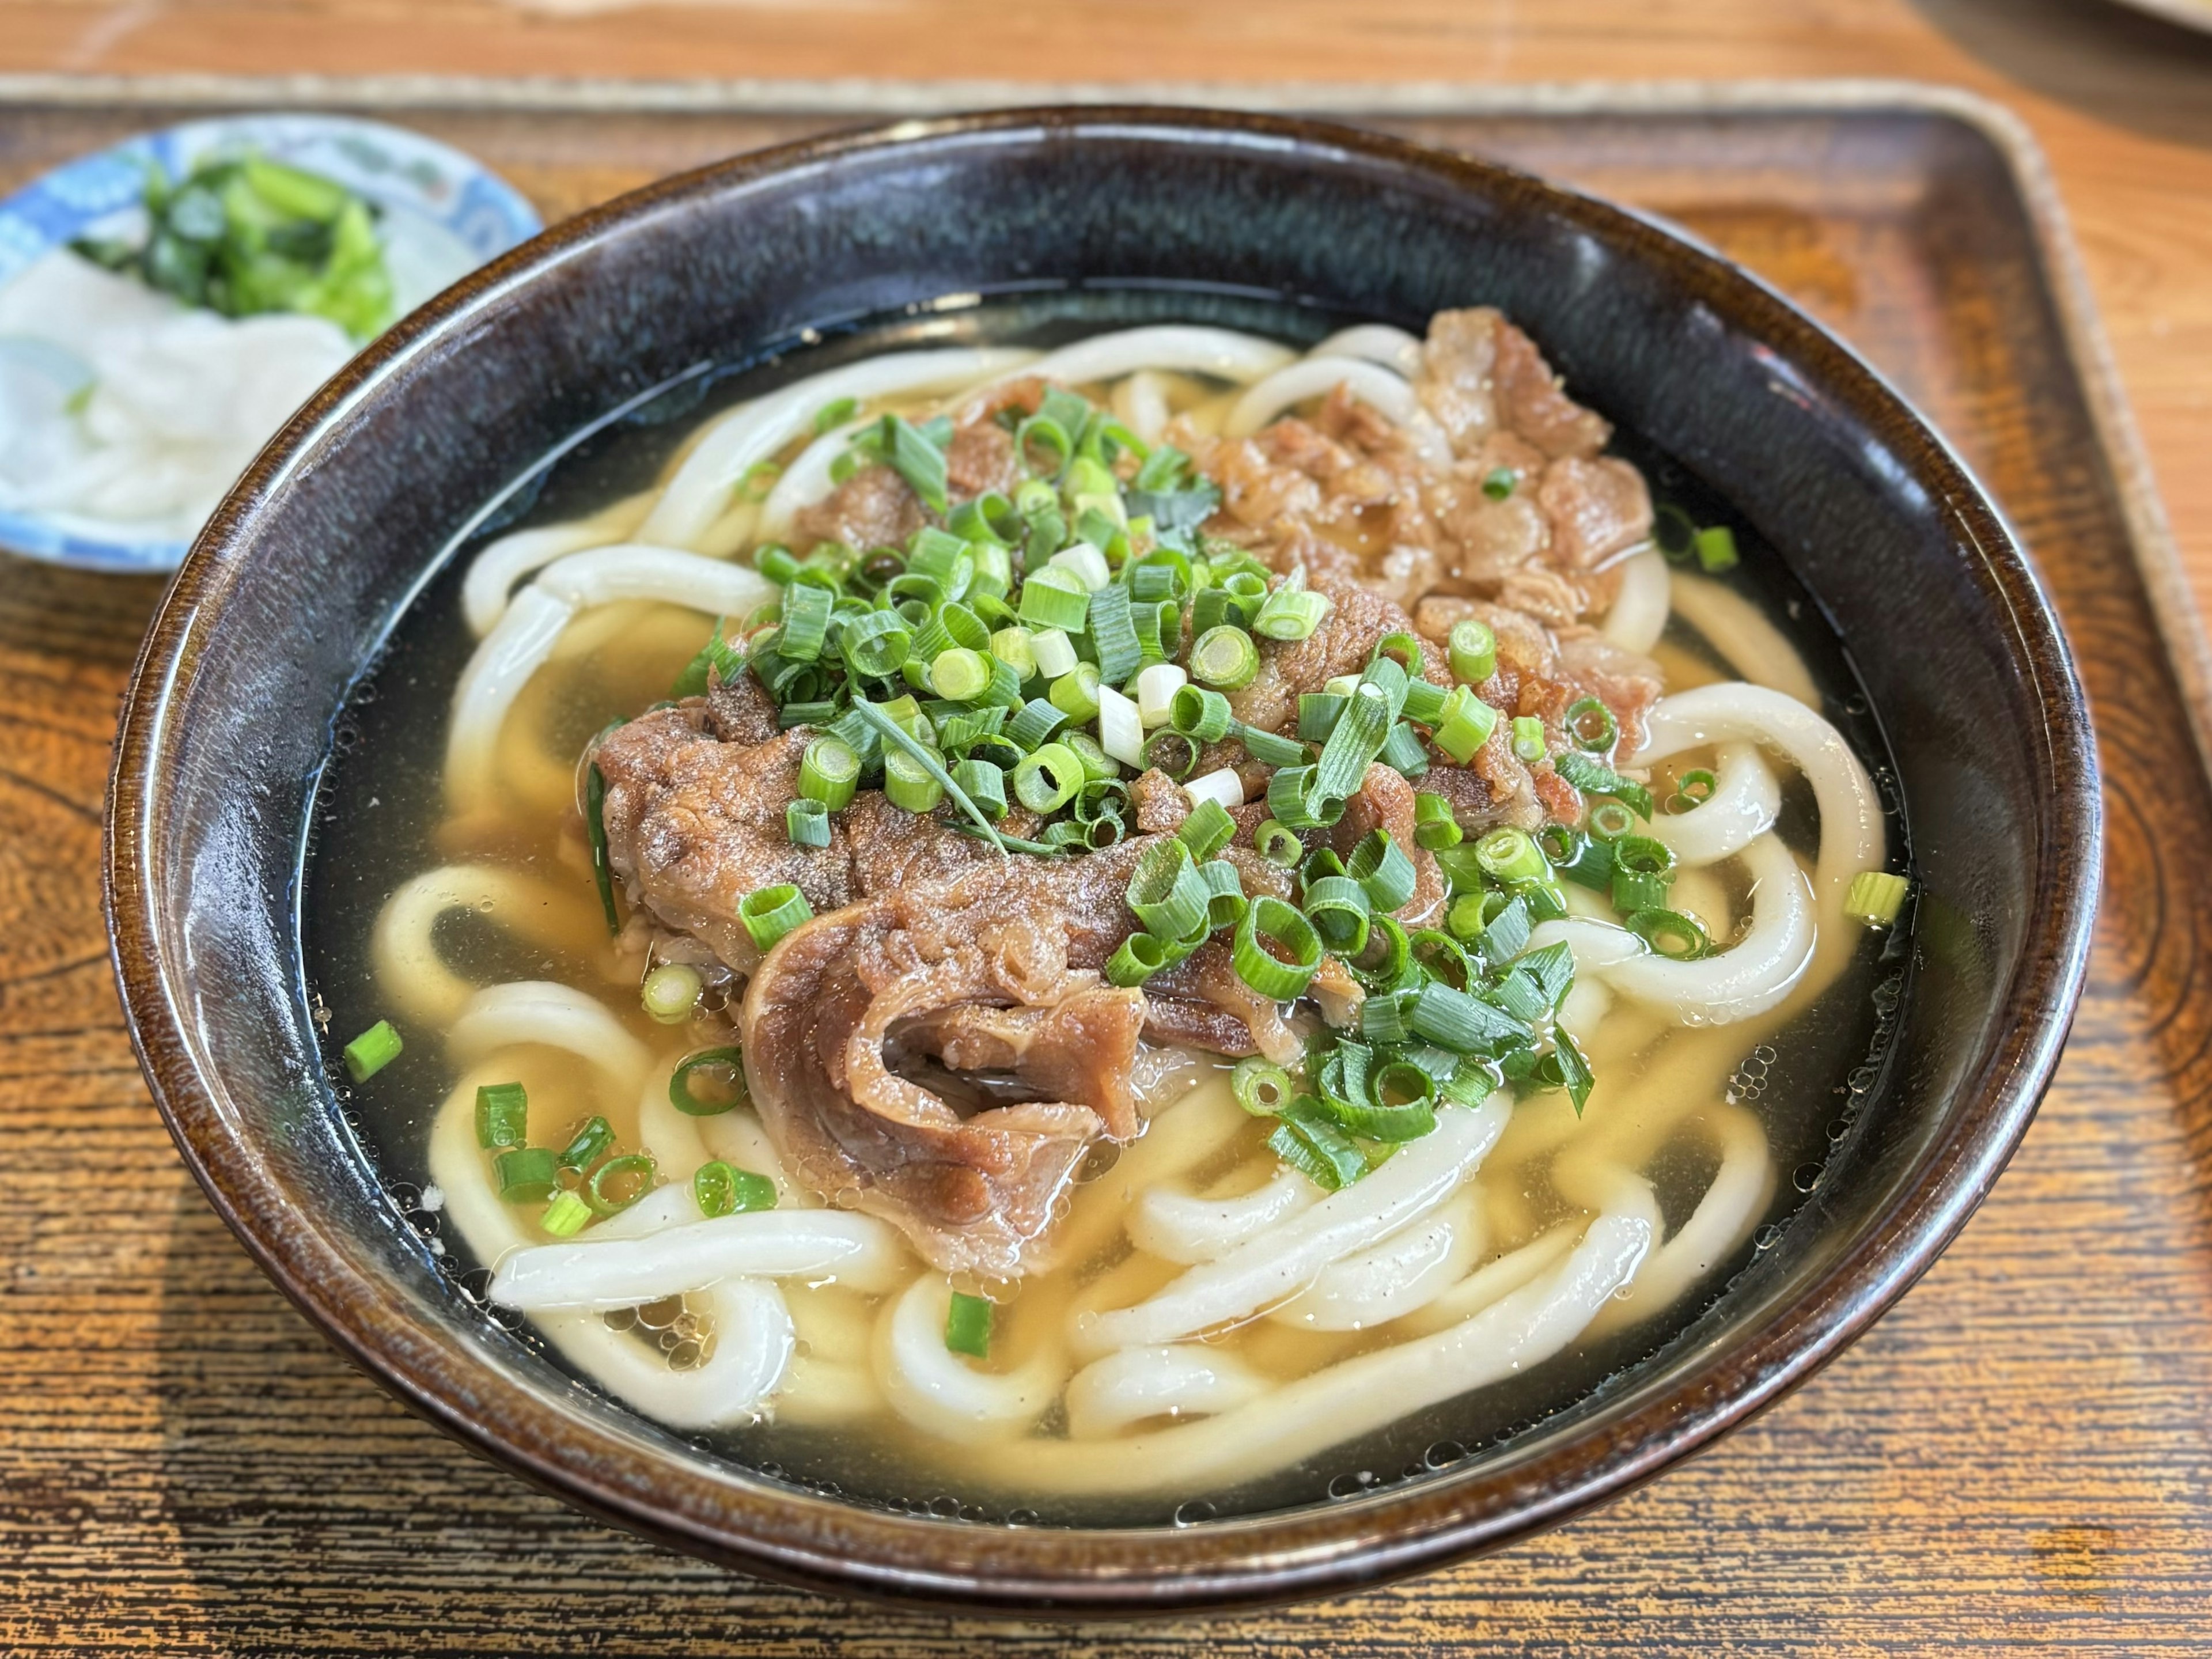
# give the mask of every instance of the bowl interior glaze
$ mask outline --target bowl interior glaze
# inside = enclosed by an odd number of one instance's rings
[[[1182,111],[1029,111],[919,124],[769,151],[665,183],[560,228],[447,293],[356,361],[266,451],[203,534],[149,638],[126,714],[112,791],[108,877],[117,959],[142,1059],[180,1146],[219,1210],[293,1300],[401,1399],[526,1476],[610,1518],[748,1571],[849,1591],[1009,1609],[1151,1612],[1311,1593],[1416,1570],[1516,1537],[1624,1490],[1771,1401],[1865,1328],[1960,1227],[2024,1131],[2057,1056],[2081,979],[2100,844],[2094,748],[2073,665],[2033,575],[2000,516],[1936,437],[1860,362],[1762,287],[1644,221],[1505,171],[1317,124]],[[344,696],[435,561],[492,499],[581,429],[684,372],[907,310],[921,333],[982,295],[1081,289],[1101,319],[1238,295],[1419,326],[1437,308],[1492,303],[1530,331],[1584,403],[1659,445],[1754,525],[1829,613],[1889,734],[1925,898],[1913,983],[1880,1082],[1796,1223],[1661,1354],[1537,1431],[1437,1476],[1338,1504],[1179,1528],[1073,1531],[973,1525],[866,1510],[763,1480],[588,1394],[483,1317],[432,1262],[355,1154],[331,1098],[302,989],[296,895],[311,793]]]

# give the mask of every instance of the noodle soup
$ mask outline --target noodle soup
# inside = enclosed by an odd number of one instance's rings
[[[423,1231],[495,1316],[637,1412],[770,1473],[903,1508],[1078,1524],[1194,1518],[1354,1492],[1455,1462],[1583,1397],[1693,1319],[1808,1190],[1869,1083],[1901,977],[1905,848],[1868,771],[1880,741],[1836,645],[1779,562],[1674,469],[1577,406],[1504,318],[1442,313],[1425,339],[1365,325],[1300,350],[1260,335],[1165,325],[1012,347],[860,342],[747,380],[672,444],[667,426],[617,428],[556,468],[522,526],[477,537],[418,602],[348,717],[310,857],[309,963],[335,1047],[385,1021],[348,1052],[363,1139]]]

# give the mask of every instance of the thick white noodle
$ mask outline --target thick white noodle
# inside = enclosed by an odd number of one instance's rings
[[[882,356],[824,372],[747,403],[721,416],[703,431],[637,532],[639,541],[696,550],[728,507],[734,490],[755,465],[771,458],[809,428],[822,406],[848,396],[862,401],[890,396],[954,392],[1030,362],[1034,353],[1008,349],[945,348]]]
[[[795,1356],[775,1406],[779,1422],[811,1426],[832,1426],[854,1423],[878,1413],[884,1407],[883,1395],[870,1365],[824,1359],[803,1351]]]
[[[1744,680],[1779,692],[1815,711],[1821,708],[1821,698],[1799,653],[1776,626],[1752,601],[1716,580],[1679,572],[1671,573],[1672,611],[1686,621]]]
[[[886,1401],[901,1418],[926,1432],[961,1443],[980,1443],[1023,1434],[1050,1407],[1068,1373],[1066,1360],[1055,1347],[1042,1349],[1011,1373],[980,1370],[946,1347],[945,1336],[951,1286],[941,1274],[924,1273],[884,1312],[878,1322],[875,1346],[876,1376]]]
[[[1309,357],[1338,356],[1359,358],[1380,363],[1410,380],[1419,378],[1425,368],[1424,343],[1408,332],[1389,325],[1367,324],[1351,326],[1333,334],[1310,349]]]
[[[527,1310],[614,1310],[702,1290],[730,1279],[802,1277],[817,1283],[832,1281],[864,1291],[881,1292],[903,1282],[912,1266],[896,1231],[873,1217],[832,1210],[770,1210],[732,1214],[675,1225],[641,1237],[599,1240],[591,1237],[516,1250],[499,1264],[489,1293],[492,1302]]]
[[[639,1138],[642,1149],[652,1152],[663,1170],[684,1172],[685,1179],[708,1160],[719,1158],[742,1170],[763,1176],[775,1184],[781,1206],[801,1200],[788,1180],[756,1115],[743,1105],[710,1116],[695,1117],[679,1111],[670,1100],[669,1085],[672,1066],[663,1066],[646,1082],[638,1107]]]
[[[514,872],[489,865],[448,865],[411,877],[386,900],[372,930],[371,957],[385,1006],[403,1022],[420,1026],[443,1026],[457,1018],[477,991],[477,986],[448,966],[435,943],[436,925],[448,912],[474,910],[533,943],[553,945],[573,942],[583,902],[574,890],[554,888]]]
[[[489,987],[476,993],[447,1030],[447,1051],[460,1063],[471,1066],[497,1049],[526,1043],[564,1049],[603,1069],[623,1092],[631,1090],[651,1063],[651,1053],[595,998],[556,981],[515,981]]]
[[[1155,1295],[1128,1308],[1077,1316],[1073,1336],[1081,1352],[1094,1355],[1121,1347],[1172,1343],[1272,1307],[1310,1285],[1328,1265],[1378,1242],[1437,1208],[1478,1168],[1505,1126],[1511,1105],[1501,1094],[1474,1110],[1447,1109],[1434,1132],[1402,1147],[1377,1170],[1301,1212],[1264,1230],[1215,1261],[1190,1268]]]
[[[1694,868],[1711,865],[1741,853],[1751,842],[1771,829],[1780,809],[1780,786],[1752,744],[1738,743],[1722,745],[1717,757],[1715,791],[1704,804],[1683,814],[1661,812],[1651,819],[1646,833],[1670,848],[1679,866]]]
[[[751,568],[645,543],[632,543],[571,555],[550,565],[520,594],[477,648],[456,686],[444,776],[449,799],[458,805],[489,794],[495,781],[496,745],[504,719],[529,679],[550,656],[562,630],[580,610],[619,600],[647,599],[683,605],[712,615],[744,615],[774,597],[775,587]]]
[[[1558,1013],[1556,1021],[1587,1051],[1595,1041],[1600,1026],[1615,1005],[1613,994],[1603,981],[1593,975],[1587,976],[1577,975]]]
[[[1294,354],[1286,347],[1255,336],[1209,327],[1168,325],[1146,326],[1080,340],[1027,364],[1019,372],[1074,386],[1110,380],[1142,370],[1194,373],[1241,385],[1257,381],[1293,361]]]
[[[1253,386],[1236,404],[1224,425],[1224,436],[1248,437],[1297,403],[1328,395],[1340,385],[1405,430],[1425,465],[1434,471],[1448,470],[1453,459],[1447,437],[1420,403],[1411,385],[1400,375],[1373,362],[1353,357],[1309,357],[1293,363]]]
[[[1663,632],[1670,611],[1671,574],[1664,556],[1656,547],[1648,546],[1621,562],[1622,585],[1602,623],[1601,635],[1609,643],[1622,649],[1640,653],[1650,653]]]
[[[778,1286],[756,1280],[732,1279],[697,1294],[695,1310],[713,1322],[714,1351],[702,1364],[679,1371],[640,1340],[606,1329],[598,1313],[541,1315],[533,1321],[540,1332],[566,1349],[572,1341],[592,1346],[592,1358],[578,1362],[604,1387],[651,1419],[683,1431],[742,1425],[761,1419],[771,1395],[783,1383],[793,1357],[796,1340],[785,1300]],[[593,1326],[611,1340],[601,1345],[592,1339]]]
[[[1404,1229],[1366,1251],[1336,1262],[1323,1271],[1309,1289],[1267,1316],[1276,1322],[1316,1331],[1358,1330],[1388,1322],[1436,1300],[1464,1278],[1481,1253],[1485,1231],[1480,1209],[1471,1194],[1464,1192],[1430,1216]]]
[[[1742,1246],[1772,1198],[1776,1178],[1765,1135],[1757,1120],[1741,1108],[1717,1103],[1688,1121],[1688,1127],[1703,1130],[1722,1155],[1719,1168],[1690,1218],[1645,1262],[1625,1295],[1608,1304],[1595,1326],[1599,1332],[1642,1322],[1666,1310]]]
[[[679,1430],[718,1427],[757,1419],[789,1365],[795,1341],[790,1315],[775,1285],[733,1280],[704,1294],[698,1307],[714,1324],[714,1352],[703,1365],[679,1372],[633,1334],[610,1330],[597,1313],[553,1313],[535,1319],[537,1329],[584,1372],[636,1410]],[[514,1207],[501,1200],[491,1182],[489,1159],[476,1142],[473,1093],[477,1084],[500,1081],[494,1073],[465,1073],[434,1124],[429,1149],[429,1175],[446,1197],[442,1211],[476,1258],[489,1264],[533,1244]]]
[[[634,532],[650,507],[658,492],[648,491],[628,497],[596,514],[573,523],[517,531],[493,543],[474,556],[465,580],[462,602],[465,618],[475,637],[482,638],[505,612],[513,586],[525,576],[570,553],[624,540]]]
[[[655,1188],[627,1208],[592,1224],[589,1233],[595,1242],[643,1237],[680,1225],[699,1222],[706,1218],[699,1208],[691,1181],[688,1176]]]
[[[1236,1409],[1197,1422],[1099,1442],[1030,1441],[994,1454],[987,1465],[1008,1482],[1031,1490],[1109,1494],[1228,1486],[1310,1456],[1427,1407],[1530,1369],[1571,1344],[1646,1257],[1659,1227],[1659,1212],[1647,1183],[1630,1178],[1615,1182],[1612,1200],[1565,1261],[1463,1321],[1434,1334],[1340,1362]]]
[[[1564,939],[1575,957],[1577,972],[1599,975],[1616,992],[1663,1010],[1680,1023],[1698,1025],[1732,1024],[1765,1012],[1784,1000],[1812,961],[1815,936],[1812,896],[1795,859],[1777,836],[1769,834],[1754,842],[1742,854],[1753,880],[1752,926],[1733,946],[1700,959],[1675,959],[1649,951],[1634,933],[1605,923],[1582,920],[1547,921],[1533,932],[1530,942],[1540,948]]]
[[[1182,1176],[1224,1148],[1253,1121],[1237,1105],[1225,1076],[1217,1071],[1177,1100],[1157,1108],[1142,1136],[1097,1178],[1076,1188],[1069,1217],[1051,1238],[1051,1261],[1059,1263],[1081,1264],[1120,1235],[1141,1194],[1153,1185]]]
[[[754,534],[761,543],[784,541],[798,513],[824,500],[836,487],[830,473],[835,462],[848,449],[852,437],[866,422],[858,420],[848,422],[819,437],[794,459],[774,485],[761,508]]]
[[[1820,844],[1815,880],[1824,915],[1839,921],[1842,902],[1855,874],[1883,863],[1886,833],[1881,805],[1871,781],[1843,738],[1822,717],[1784,692],[1753,685],[1723,684],[1700,687],[1660,700],[1645,716],[1644,744],[1626,763],[1643,767],[1687,749],[1735,741],[1755,742],[1782,753],[1804,774],[1814,790],[1819,810]],[[1837,931],[1845,950],[1851,942]]]
[[[1212,1415],[1248,1404],[1266,1393],[1271,1384],[1232,1355],[1197,1344],[1127,1348],[1091,1363],[1069,1381],[1065,1394],[1068,1434],[1076,1442],[1104,1439],[1139,1421],[1163,1416],[1194,1418]]]
[[[1428,1335],[1462,1322],[1526,1285],[1562,1259],[1579,1242],[1577,1225],[1571,1223],[1557,1226],[1517,1249],[1480,1267],[1422,1308],[1407,1316],[1405,1328],[1414,1335]]]
[[[1116,415],[1139,439],[1148,445],[1158,442],[1170,416],[1164,376],[1152,369],[1142,369],[1125,378],[1114,388],[1111,404]]]
[[[1177,1186],[1165,1183],[1145,1189],[1128,1216],[1127,1231],[1131,1242],[1143,1251],[1182,1266],[1215,1260],[1267,1227],[1310,1207],[1322,1198],[1322,1188],[1297,1170],[1284,1165],[1266,1186],[1231,1199],[1204,1200]]]

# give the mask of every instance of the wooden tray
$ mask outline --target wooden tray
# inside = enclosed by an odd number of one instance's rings
[[[1027,1632],[884,1613],[752,1584],[611,1532],[467,1457],[347,1368],[277,1297],[209,1211],[173,1156],[137,1077],[111,988],[96,889],[98,825],[114,709],[155,585],[0,562],[0,1655],[118,1647],[176,1653],[945,1654],[1853,1654],[1957,1650],[2203,1654],[2212,1618],[2212,1002],[2191,994],[2212,913],[2212,792],[2191,732],[2208,730],[2204,651],[2039,158],[2008,116],[1961,95],[1899,86],[1215,91],[1210,100],[1325,110],[1499,158],[1662,213],[1771,279],[1854,343],[1948,433],[2025,533],[2081,653],[2109,775],[2110,897],[2076,1032],[2044,1114],[1983,1212],[1920,1288],[1825,1376],[1705,1457],[1600,1514],[1490,1560],[1354,1600],[1207,1625]],[[553,218],[669,171],[835,124],[1054,94],[1035,88],[0,81],[0,186],[142,127],[226,108],[298,105],[376,112],[469,149],[507,174]]]

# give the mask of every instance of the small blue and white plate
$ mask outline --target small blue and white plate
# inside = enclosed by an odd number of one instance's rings
[[[53,251],[79,238],[143,234],[143,191],[149,164],[179,179],[204,159],[255,153],[337,180],[382,209],[386,262],[395,288],[395,314],[404,314],[468,272],[538,233],[543,222],[522,195],[466,155],[410,131],[366,119],[312,114],[260,114],[197,121],[142,136],[63,166],[0,203],[0,290]],[[0,508],[0,550],[79,568],[133,573],[167,572],[181,562],[189,539],[167,530],[135,538],[128,525]],[[51,349],[18,340],[18,356]]]

